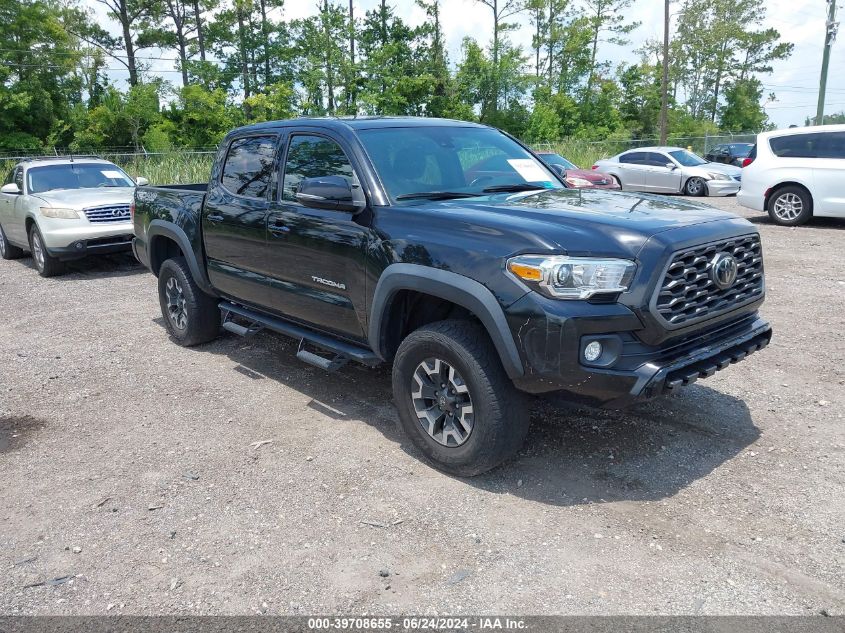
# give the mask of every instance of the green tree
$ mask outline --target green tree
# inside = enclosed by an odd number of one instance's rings
[[[725,103],[720,108],[720,116],[719,125],[722,130],[734,132],[758,132],[764,129],[768,120],[767,114],[760,105],[763,93],[763,87],[759,80],[755,78],[749,79],[738,79],[729,84],[725,91]]]

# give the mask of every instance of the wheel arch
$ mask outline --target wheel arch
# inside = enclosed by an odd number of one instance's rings
[[[788,180],[779,183],[769,188],[766,193],[764,199],[764,211],[769,211],[769,204],[774,195],[783,188],[792,186],[804,190],[808,196],[810,201],[810,211],[813,212],[814,203],[814,199],[809,187],[805,184],[796,180]]]
[[[459,307],[478,319],[490,337],[506,372],[511,379],[524,375],[522,362],[502,308],[490,290],[477,281],[453,272],[415,264],[398,263],[388,266],[380,277],[372,299],[368,331],[368,340],[373,351],[384,360],[391,359],[399,344],[390,338],[401,330],[400,324],[392,323],[391,316],[395,314],[396,301],[408,292],[421,294]]]
[[[198,261],[187,235],[184,230],[172,223],[153,219],[147,231],[149,266],[154,275],[158,276],[162,263],[173,256],[183,256],[196,283],[204,292],[213,296],[217,296],[209,281],[205,272]]]

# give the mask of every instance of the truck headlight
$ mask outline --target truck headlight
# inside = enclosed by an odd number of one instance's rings
[[[41,213],[44,217],[60,219],[78,219],[79,215],[76,210],[67,208],[45,207],[40,208]]]
[[[616,294],[627,290],[636,270],[636,264],[631,260],[560,256],[520,255],[509,259],[507,263],[508,270],[530,286],[547,296],[558,299],[587,299],[597,294]]]

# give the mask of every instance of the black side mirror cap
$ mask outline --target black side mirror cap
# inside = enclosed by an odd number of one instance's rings
[[[307,207],[356,213],[363,210],[363,205],[355,201],[351,185],[346,179],[340,176],[322,176],[324,177],[305,178],[297,185],[296,200]]]

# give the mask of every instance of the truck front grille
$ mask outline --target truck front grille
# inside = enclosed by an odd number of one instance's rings
[[[764,275],[761,245],[759,235],[752,234],[694,247],[676,253],[666,271],[659,287],[653,304],[657,314],[670,326],[677,327],[690,325],[742,306],[762,297],[764,290]],[[715,258],[723,252],[733,256],[737,264],[736,280],[728,288],[721,288],[714,282],[712,268]]]
[[[103,223],[126,222],[130,221],[130,208],[128,204],[126,205],[119,205],[90,208],[85,209],[84,212],[88,220],[93,223]]]

